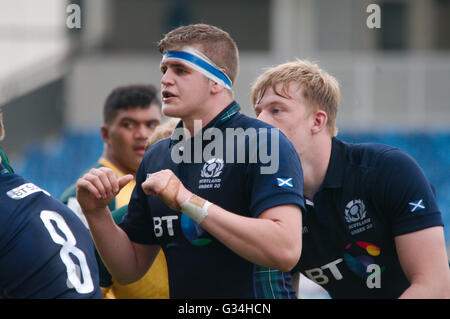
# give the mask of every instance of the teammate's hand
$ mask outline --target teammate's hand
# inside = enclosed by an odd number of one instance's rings
[[[175,174],[170,170],[166,169],[152,174],[142,183],[142,188],[145,194],[152,195],[160,197],[163,202],[173,210],[180,211],[181,209],[180,205],[189,198],[193,194],[187,190]]]
[[[105,167],[93,168],[81,178],[77,182],[77,199],[84,213],[104,208],[112,201],[120,190],[124,186],[133,179],[133,176],[129,174],[121,177],[120,179],[117,178],[113,170]]]

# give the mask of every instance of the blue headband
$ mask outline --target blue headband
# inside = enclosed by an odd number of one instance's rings
[[[207,57],[200,52],[191,47],[185,47],[179,51],[169,51],[164,54],[162,61],[169,59],[177,59],[186,62],[195,69],[201,73],[215,82],[221,85],[230,90],[231,90],[232,82],[228,76],[213,62]]]

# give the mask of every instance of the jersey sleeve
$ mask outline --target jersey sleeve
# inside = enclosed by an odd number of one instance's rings
[[[119,225],[127,234],[132,241],[141,244],[151,244],[155,243],[154,231],[148,231],[153,229],[153,226],[150,214],[150,208],[147,201],[147,196],[143,191],[141,185],[146,180],[145,156],[143,161],[142,161],[136,174],[136,185],[132,193],[128,207],[128,212],[123,217]]]
[[[17,175],[6,174],[3,181],[0,175],[0,222],[2,226],[0,240],[0,295],[7,298],[43,299],[62,298],[101,298],[101,291],[99,285],[98,268],[95,256],[95,247],[88,230],[73,213],[69,208],[54,198],[44,190]]]
[[[277,129],[271,129],[266,141],[259,140],[258,151],[260,155],[257,163],[249,164],[247,169],[248,179],[248,191],[250,198],[250,210],[253,216],[256,217],[266,210],[273,207],[290,204],[299,206],[304,212],[303,181],[303,174],[300,160],[293,146],[286,136]],[[269,155],[265,160],[264,152]]]
[[[437,204],[434,189],[426,177],[423,171],[414,159],[406,153],[400,150],[396,149],[387,152],[383,155],[380,164],[376,173],[376,185],[377,189],[373,192],[375,196],[375,202],[379,204],[382,209],[386,213],[391,225],[394,236],[412,232],[435,226],[443,226],[442,217]]]

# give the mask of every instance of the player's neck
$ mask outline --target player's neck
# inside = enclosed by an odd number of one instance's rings
[[[324,135],[318,137],[314,142],[310,144],[309,150],[300,155],[302,162],[304,181],[304,194],[308,199],[312,200],[322,184],[326,176],[331,154],[331,138]]]
[[[209,99],[199,111],[198,113],[187,116],[182,118],[183,122],[184,128],[188,130],[192,137],[193,136],[204,127],[209,123],[233,101],[232,97],[226,94],[222,94],[222,95]],[[199,120],[200,122],[195,123]]]
[[[106,146],[102,156],[102,157],[108,161],[118,170],[124,175],[129,174],[133,175],[135,177],[136,173],[137,172],[126,167],[119,161],[113,156],[111,154],[108,150]]]

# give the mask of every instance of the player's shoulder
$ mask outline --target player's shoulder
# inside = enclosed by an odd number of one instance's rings
[[[282,144],[289,144],[291,144],[287,137],[283,133],[280,129],[276,127],[262,121],[256,118],[251,117],[241,113],[239,113],[233,117],[228,126],[228,128],[235,129],[244,129],[245,133],[249,134],[251,129],[255,129],[252,131],[259,137],[266,137],[263,139],[259,138],[258,140],[267,141],[273,139],[278,141],[278,143],[281,143],[280,146],[286,146]]]
[[[405,152],[395,147],[381,143],[373,143],[369,142],[363,143],[349,143],[333,138],[333,149],[344,153],[344,156],[351,165],[371,169],[375,169],[386,163],[386,159],[403,158],[406,154]]]
[[[27,180],[18,175],[14,174],[7,174],[3,175],[0,175],[0,218],[3,220],[8,217],[5,215],[11,214],[15,209],[17,202],[16,198],[17,200],[21,195],[20,185],[27,185]]]
[[[50,196],[50,194],[46,191],[20,175],[14,174],[7,174],[1,176],[0,181],[0,198],[18,201],[26,198],[38,192],[42,192]],[[4,199],[0,202],[4,203]]]
[[[63,204],[54,198],[44,189],[36,185],[32,182],[19,175],[11,174],[5,178],[2,177],[0,189],[0,208],[2,220],[8,219],[11,221],[16,217],[20,220],[26,219],[28,214],[31,214],[35,211],[46,209],[53,209],[60,208],[61,206],[65,207]],[[23,214],[23,212],[27,212],[27,214]]]
[[[341,145],[336,148],[344,150],[343,157],[351,167],[355,168],[362,174],[370,174],[378,181],[376,185],[382,186],[386,184],[388,180],[406,181],[419,176],[426,179],[422,169],[416,160],[407,152],[396,147],[380,143],[347,143],[340,141]]]
[[[136,174],[136,178],[139,179],[138,176],[145,179],[145,173],[152,172],[167,168],[167,165],[172,162],[171,157],[171,147],[178,143],[170,137],[166,137],[166,138],[159,140],[153,144],[146,150]]]
[[[149,147],[145,153],[143,158],[143,162],[155,157],[159,157],[163,154],[167,153],[170,148],[171,143],[173,142],[171,136],[170,136],[168,137],[167,137],[157,141]]]
[[[271,125],[264,122],[253,117],[248,116],[242,113],[237,113],[229,122],[229,127],[236,128],[253,128],[260,129],[258,128],[274,129],[278,130],[278,129]]]

